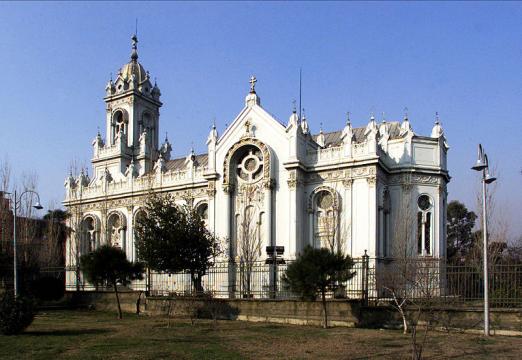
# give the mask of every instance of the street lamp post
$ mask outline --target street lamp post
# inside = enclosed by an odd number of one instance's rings
[[[26,190],[22,192],[18,197],[16,189],[13,193],[5,193],[13,195],[14,200],[13,201],[14,214],[13,219],[13,257],[14,295],[16,298],[18,295],[18,281],[17,258],[17,216],[18,208],[21,202],[23,195],[28,194],[32,194],[37,197],[37,201],[35,205],[32,206],[36,209],[41,209],[43,208],[40,202],[40,198],[38,193],[32,190]]]
[[[487,190],[486,185],[495,181],[497,179],[489,174],[489,167],[487,155],[483,150],[482,145],[479,143],[478,150],[478,158],[476,163],[472,168],[473,170],[482,171],[482,193],[483,197],[482,201],[483,223],[483,267],[484,289],[484,335],[489,337],[489,298],[488,275],[488,242],[487,219]]]

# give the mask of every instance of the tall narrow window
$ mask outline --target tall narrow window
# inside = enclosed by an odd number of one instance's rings
[[[419,196],[417,203],[418,204],[417,225],[417,250],[419,255],[426,256],[432,255],[432,217],[433,211],[432,213],[433,204],[431,199],[428,195],[422,194],[424,195]]]
[[[382,230],[383,238],[383,251],[382,255],[387,258],[389,249],[389,219],[391,207],[390,195],[388,190],[386,188],[383,195],[383,217],[382,221],[383,231]]]

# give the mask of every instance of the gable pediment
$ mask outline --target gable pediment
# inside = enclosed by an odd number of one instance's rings
[[[277,148],[280,143],[284,143],[288,138],[285,127],[259,105],[253,105],[251,106],[245,106],[232,123],[218,140],[216,150],[218,153],[225,152],[234,144],[246,136],[255,138],[272,147]]]

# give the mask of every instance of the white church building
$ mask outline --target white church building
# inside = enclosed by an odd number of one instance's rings
[[[255,237],[259,240],[258,259],[263,262],[267,257],[265,246],[281,246],[283,259],[294,259],[306,245],[331,247],[357,257],[366,253],[372,258],[392,257],[399,242],[409,238],[405,246],[411,256],[439,258],[446,255],[446,228],[447,184],[450,178],[447,169],[447,144],[442,127],[437,118],[430,135],[416,134],[406,114],[401,122],[378,121],[372,116],[360,127],[353,127],[349,118],[343,128],[336,132],[311,134],[305,115],[301,119],[294,108],[285,124],[278,121],[263,106],[255,87],[257,79],[251,76],[245,99],[230,99],[238,102],[238,115],[220,135],[214,126],[206,138],[207,154],[190,153],[184,158],[171,158],[171,145],[167,139],[160,143],[161,90],[138,60],[137,39],[134,35],[130,61],[120,69],[115,80],[110,80],[105,89],[105,137],[98,133],[92,143],[92,166],[91,177],[83,169],[78,176],[69,175],[65,182],[66,193],[64,203],[72,215],[69,221],[73,231],[67,243],[66,256],[67,266],[74,267],[79,256],[102,244],[111,244],[122,248],[130,260],[135,260],[134,231],[135,218],[146,215],[142,208],[149,192],[172,194],[178,203],[196,207],[205,220],[209,229],[227,243],[223,259],[232,263],[241,256],[242,225],[247,217],[253,220]],[[73,286],[74,276],[68,276],[68,286]]]

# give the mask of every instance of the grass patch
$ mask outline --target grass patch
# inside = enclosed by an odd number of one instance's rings
[[[198,320],[193,327],[187,319],[172,319],[168,328],[166,318],[141,316],[126,314],[123,320],[116,319],[115,313],[88,311],[57,311],[40,314],[24,334],[13,336],[0,336],[0,359],[40,359],[44,360],[77,359],[264,359],[399,359],[410,357],[410,335],[404,335],[399,331],[345,328],[324,329],[313,327],[233,321],[219,321],[216,328],[210,320]],[[475,359],[488,359],[500,356],[504,359],[518,359],[522,357],[522,338],[496,337],[488,340],[478,335],[430,332],[424,356],[428,359],[458,358]]]

